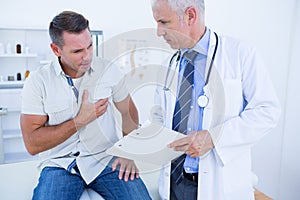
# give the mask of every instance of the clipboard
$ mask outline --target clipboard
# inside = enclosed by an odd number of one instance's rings
[[[176,140],[186,137],[186,135],[166,128],[158,124],[152,123],[144,127],[142,127],[133,131],[126,136],[121,139],[117,142],[110,148],[106,150],[107,154],[119,157],[130,159],[135,161],[157,165],[163,165],[167,164],[172,160],[178,157],[184,153],[180,151],[175,151],[172,149],[167,147],[168,144]]]

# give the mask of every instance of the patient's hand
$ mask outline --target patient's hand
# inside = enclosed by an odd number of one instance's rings
[[[97,102],[93,103],[90,102],[88,98],[89,94],[87,90],[84,90],[83,96],[82,97],[82,101],[80,109],[80,111],[76,117],[74,119],[75,124],[77,129],[78,130],[85,126],[99,117],[105,113],[107,109],[108,105],[108,98],[98,100]]]
[[[112,166],[112,170],[115,171],[117,169],[118,165],[120,165],[119,176],[120,181],[123,177],[124,174],[124,181],[127,182],[130,176],[130,180],[134,180],[134,178],[139,178],[139,173],[137,168],[134,162],[134,161],[128,159],[122,158],[118,158],[113,162]]]

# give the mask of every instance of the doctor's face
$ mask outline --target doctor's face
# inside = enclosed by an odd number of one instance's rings
[[[188,44],[189,40],[187,36],[188,36],[189,32],[189,29],[185,21],[185,17],[184,15],[181,19],[169,6],[166,0],[157,0],[155,4],[152,8],[153,14],[153,16],[157,23],[157,34],[158,36],[162,36],[169,45],[174,49],[186,48]]]

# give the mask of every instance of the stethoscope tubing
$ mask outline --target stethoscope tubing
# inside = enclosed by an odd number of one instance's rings
[[[176,65],[175,70],[177,69],[178,65],[181,56],[181,52],[179,49],[177,52],[173,54],[170,60],[167,72],[163,89],[166,91],[168,91],[173,81],[174,77],[174,75],[172,78],[168,86],[167,88],[167,83],[169,76],[173,61],[175,61],[174,60],[176,56]],[[213,54],[209,67],[205,83],[206,86],[208,84],[211,72],[211,71],[215,58],[218,47],[218,36],[214,31],[214,34],[216,38],[216,43]]]
[[[173,54],[170,60],[166,76],[164,84],[164,88],[162,88],[166,91],[168,91],[174,79],[174,75],[173,75],[171,80],[170,81],[168,88],[167,85],[167,81],[169,77],[170,71],[172,70],[170,70],[172,66],[173,61],[177,55],[176,61],[176,65],[175,70],[177,69],[178,65],[181,55],[181,51],[179,49],[177,52]]]
[[[218,45],[218,36],[214,31],[214,33],[216,40],[216,46],[215,46],[211,62],[210,63],[210,64],[207,76],[205,85],[207,85],[210,77],[211,71],[215,58],[215,56],[217,51]]]

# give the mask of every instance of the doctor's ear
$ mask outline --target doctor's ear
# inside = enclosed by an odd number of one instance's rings
[[[188,24],[189,25],[191,25],[195,23],[197,16],[197,12],[195,8],[194,7],[190,7],[186,9],[185,14],[187,18]]]

